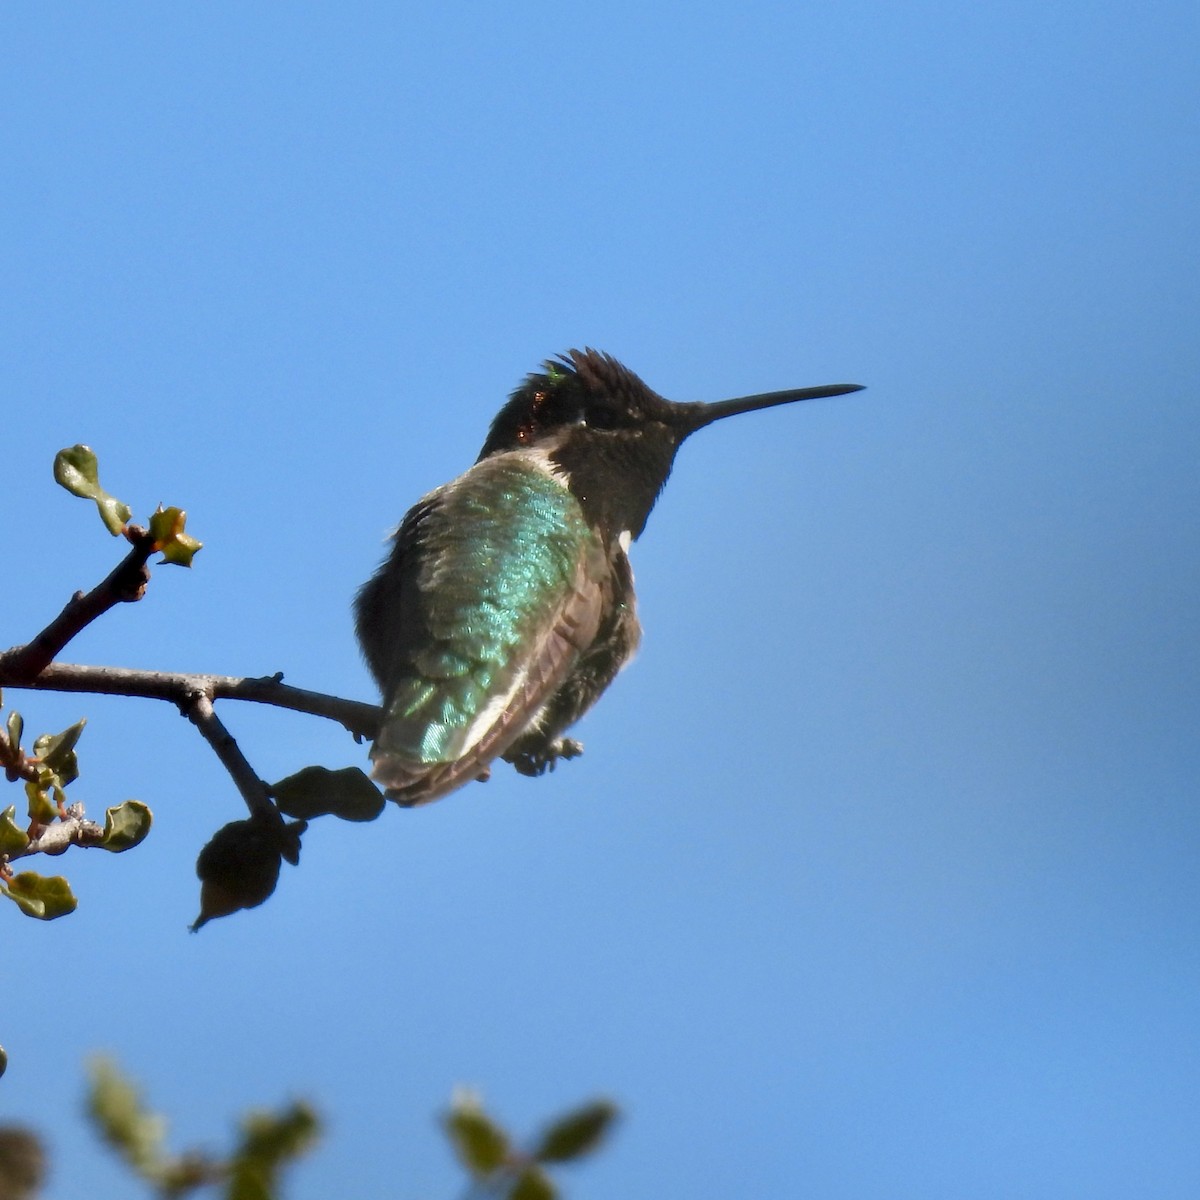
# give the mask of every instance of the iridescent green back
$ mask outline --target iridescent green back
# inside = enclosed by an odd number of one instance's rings
[[[388,717],[380,741],[387,751],[420,763],[452,763],[479,737],[479,715],[504,701],[533,659],[578,583],[581,562],[594,550],[596,539],[570,491],[520,452],[485,459],[460,478],[426,497],[414,512],[424,512],[412,530],[412,544],[404,549],[403,615],[387,706]]]

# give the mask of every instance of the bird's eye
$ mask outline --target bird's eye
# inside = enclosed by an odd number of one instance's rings
[[[615,412],[607,407],[599,407],[588,410],[583,416],[585,422],[589,428],[600,430],[614,430],[618,428],[618,423]]]

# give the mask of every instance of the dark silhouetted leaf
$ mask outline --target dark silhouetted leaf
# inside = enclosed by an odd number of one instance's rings
[[[136,800],[131,800],[107,809],[103,838],[100,844],[102,848],[118,854],[137,845],[149,834],[152,823],[152,813],[148,806]]]
[[[595,1150],[611,1126],[618,1113],[617,1107],[607,1100],[598,1100],[583,1106],[553,1123],[544,1133],[532,1156],[539,1161],[560,1163],[574,1160]]]
[[[132,514],[130,508],[104,491],[99,485],[97,458],[88,446],[77,445],[60,451],[54,460],[54,478],[62,486],[74,495],[94,501],[106,526],[114,536],[119,535]]]
[[[307,821],[297,820],[285,824],[280,832],[280,847],[282,858],[293,866],[298,865],[301,851],[301,836],[307,829],[308,825]]]
[[[333,815],[345,820],[361,822],[375,819],[382,812],[386,802],[382,793],[358,767],[349,767],[334,771],[321,766],[309,766],[273,785],[271,791],[281,812],[293,817],[308,820],[324,815]]]
[[[272,894],[276,886],[281,865],[282,845],[287,838],[296,836],[293,830],[280,828],[266,819],[251,818],[227,824],[218,831],[198,856],[196,870],[201,882],[201,912],[191,927],[194,933],[211,919],[261,904]]]

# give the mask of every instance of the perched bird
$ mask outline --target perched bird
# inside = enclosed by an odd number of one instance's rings
[[[373,775],[391,798],[406,806],[435,800],[474,778],[486,778],[496,757],[512,763],[521,774],[536,775],[582,752],[581,744],[563,735],[596,701],[635,651],[640,639],[628,548],[643,529],[684,439],[711,422],[746,411],[861,390],[859,385],[832,385],[756,395],[709,404],[668,402],[610,356],[590,349],[571,351],[525,379],[497,415],[475,464],[463,475],[423,497],[402,520],[387,558],[356,598],[356,627],[365,658],[383,693],[384,718],[372,751]]]

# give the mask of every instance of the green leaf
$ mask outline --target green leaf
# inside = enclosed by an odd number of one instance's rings
[[[19,752],[21,739],[23,734],[23,719],[18,711],[14,710],[9,713],[6,723],[7,736],[14,753]]]
[[[242,1120],[242,1144],[238,1153],[250,1154],[275,1162],[297,1157],[312,1147],[320,1133],[320,1122],[316,1113],[307,1103],[297,1102],[280,1112],[256,1111],[248,1113]]]
[[[507,1194],[507,1200],[556,1200],[558,1193],[556,1187],[546,1174],[537,1165],[531,1164],[523,1170],[512,1188]]]
[[[163,561],[190,568],[194,556],[202,547],[202,543],[184,532],[186,521],[186,512],[176,507],[164,508],[160,505],[149,520],[149,531],[163,557]]]
[[[270,1200],[278,1194],[275,1182],[282,1167],[311,1148],[319,1136],[320,1128],[319,1118],[311,1107],[301,1102],[292,1105],[280,1113],[252,1112],[242,1120],[242,1142],[230,1164],[229,1181],[226,1193],[227,1200]]]
[[[121,1155],[144,1178],[153,1179],[162,1171],[164,1156],[165,1119],[144,1108],[139,1091],[127,1077],[109,1059],[97,1058],[89,1064],[90,1085],[87,1101],[87,1111],[101,1137]]]
[[[101,847],[115,853],[123,852],[139,844],[149,833],[153,817],[148,805],[135,800],[131,800],[107,809],[103,838],[100,843]]]
[[[171,1157],[152,1173],[151,1181],[156,1185],[162,1197],[175,1198],[185,1196],[199,1188],[221,1182],[227,1175],[226,1164],[201,1152],[191,1151],[180,1155]]]
[[[78,764],[74,749],[86,724],[86,717],[57,735],[40,735],[33,745],[33,754],[46,767],[50,768],[59,778],[59,787],[65,787],[78,777]]]
[[[510,1144],[507,1134],[484,1113],[477,1097],[471,1093],[465,1093],[458,1097],[444,1119],[447,1134],[456,1153],[462,1163],[473,1175],[480,1176],[490,1174],[507,1161],[510,1154]]]
[[[98,480],[98,463],[95,455],[89,447],[81,445],[60,450],[54,461],[54,478],[62,486],[74,495],[94,501],[106,526],[114,536],[119,535],[132,514],[130,508],[104,491]]]
[[[281,811],[289,816],[305,820],[324,815],[333,815],[345,820],[360,822],[372,820],[379,816],[386,804],[383,794],[358,767],[349,767],[334,771],[321,766],[309,766],[273,785],[271,791]]]
[[[24,850],[29,841],[27,834],[16,823],[15,816],[16,810],[15,805],[10,805],[0,813],[0,855],[9,855],[18,853]]]
[[[30,820],[42,824],[49,824],[59,816],[57,802],[64,802],[65,798],[56,776],[51,770],[44,768],[39,773],[38,779],[25,782],[25,791],[28,803],[27,809]],[[53,792],[54,799],[50,798]]]
[[[98,461],[93,451],[87,445],[77,444],[73,447],[61,449],[56,456],[54,463],[54,478],[60,485],[73,494],[82,498],[93,498],[99,489],[98,474]]]
[[[34,872],[22,872],[17,874],[6,885],[0,885],[0,889],[28,916],[47,921],[69,914],[75,910],[77,902],[66,879],[60,876],[44,877]]]
[[[554,1122],[544,1133],[532,1156],[538,1161],[559,1163],[571,1161],[594,1151],[611,1126],[618,1113],[616,1106],[607,1100],[598,1100],[583,1106]]]
[[[276,1200],[276,1193],[271,1179],[263,1174],[260,1163],[239,1159],[231,1164],[228,1182],[225,1192],[225,1200]]]

